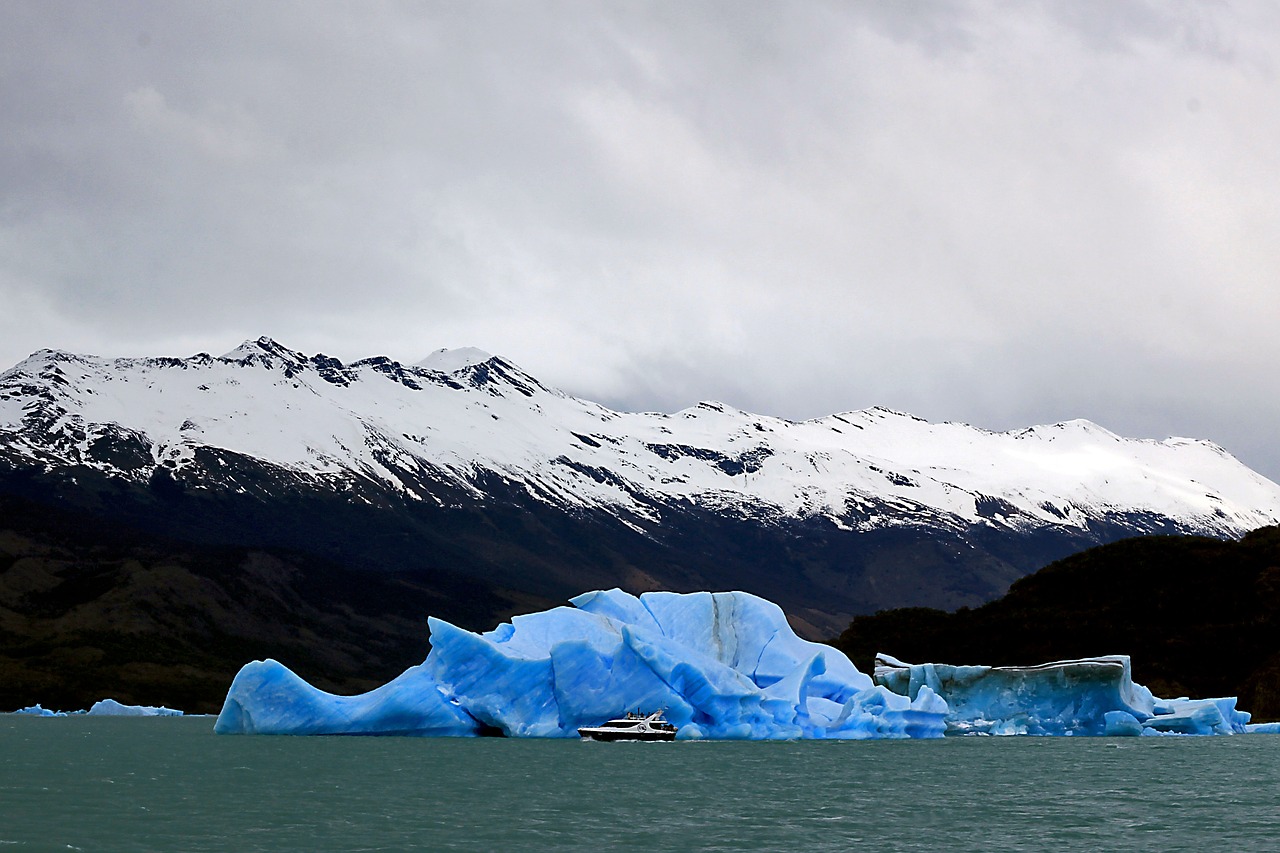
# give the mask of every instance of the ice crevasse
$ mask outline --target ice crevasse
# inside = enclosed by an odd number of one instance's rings
[[[749,739],[942,737],[949,707],[930,686],[922,685],[909,697],[875,684],[836,649],[796,637],[778,606],[745,592],[645,593],[638,597],[617,589],[585,593],[571,600],[572,605],[517,617],[484,634],[471,633],[436,618],[429,619],[431,651],[424,662],[375,690],[356,696],[337,696],[317,690],[275,660],[247,664],[235,677],[214,728],[218,733],[467,736],[490,733],[514,737],[575,737],[580,726],[594,725],[629,710],[663,708],[682,738]]]

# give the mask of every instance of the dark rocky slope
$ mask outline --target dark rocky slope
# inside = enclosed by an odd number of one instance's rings
[[[0,712],[39,702],[55,709],[77,709],[108,696],[127,703],[162,704],[192,712],[217,712],[234,673],[248,660],[274,656],[326,690],[347,693],[371,689],[423,660],[428,650],[426,615],[446,608],[461,625],[483,629],[516,612],[541,609],[552,602],[529,596],[510,595],[480,582],[436,572],[370,572],[341,566],[310,554],[280,549],[198,545],[177,541],[9,496],[0,498]]]

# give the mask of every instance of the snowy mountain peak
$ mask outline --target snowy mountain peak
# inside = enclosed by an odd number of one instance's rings
[[[929,423],[926,419],[920,417],[909,413],[896,410],[882,406],[874,406],[863,411],[862,414],[868,417],[873,417],[883,419],[900,419],[912,421],[920,423]]]
[[[452,373],[494,359],[493,355],[480,349],[472,347],[462,347],[453,349],[443,348],[435,351],[421,361],[417,362],[416,366],[429,370],[444,373]]]
[[[60,363],[78,362],[83,357],[66,351],[57,349],[44,348],[34,352],[5,373],[35,373],[55,366]]]
[[[263,336],[255,340],[247,340],[234,349],[222,355],[222,359],[232,361],[243,361],[249,359],[261,359],[265,356],[273,356],[288,362],[300,364],[306,361],[307,357],[301,352],[290,350],[269,337]]]
[[[1084,433],[1105,437],[1112,440],[1123,440],[1122,437],[1092,421],[1087,419],[1077,418],[1052,425],[1056,428],[1069,431],[1073,430]]]
[[[48,468],[82,465],[145,481],[158,465],[179,474],[211,453],[231,452],[332,484],[356,479],[404,495],[429,495],[440,481],[478,494],[483,478],[494,475],[540,501],[568,508],[598,508],[622,518],[655,521],[672,505],[714,507],[716,512],[825,520],[844,530],[866,530],[903,525],[1087,528],[1091,521],[1119,514],[1159,519],[1202,532],[1234,534],[1280,520],[1280,487],[1250,470],[1212,443],[1179,439],[1160,441],[1124,439],[1086,420],[998,433],[956,423],[936,423],[880,407],[801,422],[756,415],[708,400],[674,415],[617,412],[548,388],[510,362],[475,348],[441,349],[413,367],[380,355],[346,364],[325,355],[306,356],[264,336],[219,357],[108,359],[43,350],[0,376],[0,455]]]

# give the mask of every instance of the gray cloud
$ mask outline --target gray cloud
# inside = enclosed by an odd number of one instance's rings
[[[294,347],[350,358],[379,353],[413,361],[439,346],[474,345],[506,354],[551,384],[625,408],[674,409],[707,397],[791,418],[880,404],[997,429],[1084,416],[1126,435],[1211,437],[1272,478],[1280,477],[1280,453],[1272,441],[1280,415],[1280,344],[1270,328],[1280,313],[1280,167],[1280,101],[1272,59],[1280,18],[1270,3],[1045,2],[1039,3],[205,3],[49,3],[0,5],[0,362],[10,364],[44,345],[108,354],[219,352],[265,332]]]

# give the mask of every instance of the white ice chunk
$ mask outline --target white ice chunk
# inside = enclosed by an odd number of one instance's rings
[[[183,716],[182,711],[160,706],[127,705],[110,698],[106,698],[97,702],[87,710],[87,714],[93,716]]]
[[[16,715],[21,715],[45,717],[67,716],[66,712],[43,708],[39,703],[9,712]]]
[[[1157,700],[1155,716],[1143,722],[1143,729],[1165,733],[1200,735],[1241,733],[1246,732],[1250,714],[1236,710],[1236,697],[1195,700],[1183,698],[1171,700]]]

